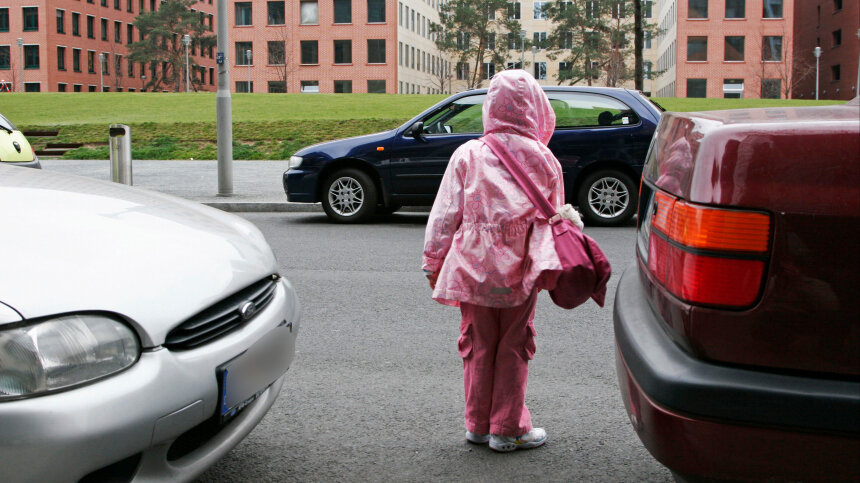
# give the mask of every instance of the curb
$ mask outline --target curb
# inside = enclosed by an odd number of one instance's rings
[[[244,212],[323,212],[321,204],[277,202],[203,202],[202,204],[224,211],[237,213]]]

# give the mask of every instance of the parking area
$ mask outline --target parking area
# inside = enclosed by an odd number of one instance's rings
[[[322,213],[259,213],[243,215],[262,230],[279,260],[281,273],[295,284],[304,309],[295,362],[280,396],[266,418],[245,440],[199,479],[205,482],[238,481],[380,481],[403,480],[518,481],[535,477],[547,481],[671,481],[670,473],[647,453],[631,428],[619,395],[615,370],[611,302],[602,310],[591,302],[570,312],[558,308],[543,294],[535,318],[538,350],[531,367],[527,399],[535,424],[547,428],[550,440],[544,448],[501,455],[464,442],[461,362],[456,351],[459,311],[433,302],[419,266],[427,214],[399,213],[357,226],[330,225]],[[633,259],[633,224],[618,228],[590,228],[586,231],[601,244],[614,268],[608,300],[612,300],[620,273]]]

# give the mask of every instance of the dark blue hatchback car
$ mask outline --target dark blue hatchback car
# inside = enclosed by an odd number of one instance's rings
[[[481,108],[487,91],[483,89],[456,94],[433,106],[397,129],[380,133],[328,142],[304,148],[291,157],[290,166],[283,179],[288,200],[292,202],[322,203],[325,211],[332,221],[345,223],[364,221],[375,213],[391,213],[405,205],[416,206],[432,204],[449,160],[455,149],[467,141],[482,136]],[[630,219],[636,211],[638,187],[646,154],[661,113],[660,109],[637,91],[617,88],[575,87],[544,87],[557,116],[556,130],[548,145],[560,162],[564,173],[567,202],[578,206],[588,224],[607,226],[621,224]]]

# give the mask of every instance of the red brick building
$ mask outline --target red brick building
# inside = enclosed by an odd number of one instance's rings
[[[128,44],[139,39],[139,31],[132,25],[137,14],[157,8],[159,0],[0,0],[0,90],[31,91],[97,91],[101,88],[112,91],[129,91],[140,90],[151,72],[138,64],[128,62]],[[190,51],[199,67],[192,73],[203,82],[203,90],[214,90],[215,63],[213,52],[201,52],[194,45]],[[202,20],[214,26],[214,6],[211,0],[201,0],[194,9],[202,13]],[[102,67],[101,77],[99,73],[100,62]]]
[[[814,50],[816,46],[821,47],[821,54],[819,58],[819,99],[851,99],[857,95],[858,58],[860,58],[860,39],[857,34],[860,29],[860,0],[796,0],[794,56],[796,60],[795,76],[797,80],[792,90],[795,98],[815,98],[815,63]]]
[[[226,53],[230,69],[231,90],[235,92],[310,92],[335,93],[364,92],[397,93],[397,3],[390,0],[301,0],[289,3],[282,0],[256,1],[245,0],[228,2],[230,51]]]
[[[793,62],[792,50],[794,0],[673,0],[660,3],[657,21],[669,36],[664,35],[659,38],[658,68],[665,73],[659,78],[656,91],[659,96],[700,97],[787,98],[790,92],[790,81]]]

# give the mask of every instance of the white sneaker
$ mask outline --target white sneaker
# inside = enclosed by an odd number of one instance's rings
[[[474,433],[467,430],[466,433],[466,440],[471,443],[476,444],[487,444],[490,440],[490,435],[488,434]]]
[[[528,449],[538,447],[544,444],[547,439],[546,431],[542,428],[533,428],[529,433],[515,437],[509,437],[492,434],[490,438],[489,445],[492,450],[499,452],[508,452],[520,449]]]

